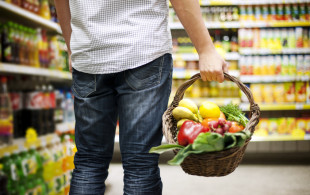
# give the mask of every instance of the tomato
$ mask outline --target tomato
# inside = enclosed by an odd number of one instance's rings
[[[244,126],[239,124],[239,123],[234,121],[233,123],[232,121],[232,125],[229,129],[229,132],[232,133],[234,133],[242,131],[245,127]]]

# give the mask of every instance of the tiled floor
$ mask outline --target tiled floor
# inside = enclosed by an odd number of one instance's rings
[[[168,195],[236,195],[310,195],[310,165],[241,165],[231,174],[224,177],[214,178],[210,178],[194,176],[189,175],[183,172],[181,168],[177,166],[171,166],[164,164],[160,165],[163,184],[163,194]],[[110,174],[107,181],[107,195],[123,195],[123,181],[122,183],[123,171],[120,163],[112,163],[109,170]]]

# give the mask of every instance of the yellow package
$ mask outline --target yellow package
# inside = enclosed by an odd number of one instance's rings
[[[307,90],[306,94],[307,92],[307,98],[306,96],[307,101],[306,99],[307,103],[310,103],[310,82],[307,82],[307,87],[306,92]]]
[[[305,121],[306,119],[306,133],[309,134],[310,134],[310,118],[306,118]]]
[[[297,129],[302,129],[302,130],[306,131],[307,127],[307,119],[305,118],[297,118],[296,121],[296,125]]]
[[[285,91],[284,84],[282,83],[278,83],[280,84],[274,84],[273,90],[273,94],[274,100],[276,103],[283,103],[285,102],[284,93],[285,95]]]
[[[287,132],[287,128],[288,130],[287,125],[286,118],[282,117],[283,118],[279,118],[278,121],[278,128],[277,132],[280,134],[286,134]]]
[[[267,118],[261,118],[259,121],[258,127],[260,128],[258,129],[263,129],[269,131],[269,119]]]
[[[290,103],[295,102],[295,83],[291,82],[287,82],[289,83],[284,83],[285,95],[284,93],[285,97],[284,95],[285,99],[285,102]]]
[[[296,102],[306,102],[307,98],[307,82],[296,82],[295,87],[296,88],[295,92]]]
[[[278,130],[279,127],[278,118],[270,118],[269,121],[268,128],[269,126],[268,130],[269,128],[269,134],[276,134]]]
[[[260,84],[251,84],[250,88],[252,92],[254,100],[257,103],[261,103],[263,102],[262,91],[262,85]]]
[[[296,128],[296,118],[290,117],[289,117],[286,119],[287,123],[287,133],[289,133],[289,135],[292,131],[293,130]]]
[[[274,102],[273,95],[273,84],[264,84],[263,87],[263,101],[266,103],[272,103]]]

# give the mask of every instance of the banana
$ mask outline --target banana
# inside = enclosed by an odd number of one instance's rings
[[[195,114],[198,112],[198,108],[196,104],[196,103],[189,99],[185,99],[187,98],[183,99],[180,101],[178,106],[184,107],[189,109],[190,110]]]
[[[197,113],[197,117],[200,123],[204,120],[203,119],[200,113],[199,114],[199,110]]]
[[[172,112],[172,114],[177,121],[181,120],[182,119],[187,119],[191,120],[198,121],[198,118],[187,108],[178,106],[178,107],[175,108]]]
[[[180,129],[184,122],[188,120],[189,119],[182,119],[178,121],[177,124],[177,129]]]

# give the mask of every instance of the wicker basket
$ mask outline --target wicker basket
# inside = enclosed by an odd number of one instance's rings
[[[208,177],[213,176],[224,176],[229,174],[233,172],[240,163],[242,159],[247,146],[251,138],[245,141],[247,142],[241,147],[235,147],[225,150],[217,152],[212,152],[200,154],[191,154],[185,159],[181,165],[182,169],[187,173],[193,175],[204,176]],[[181,99],[183,99],[184,94],[185,90],[193,84],[197,80],[201,78],[199,73],[192,77],[180,86],[177,91],[173,101],[163,115],[163,132],[166,139],[169,144],[176,144],[177,140],[177,122],[172,115],[172,110],[177,107]],[[250,119],[248,123],[245,128],[246,130],[250,130],[253,134],[255,127],[258,123],[260,114],[260,110],[258,106],[254,101],[250,90],[237,78],[226,73],[224,73],[225,79],[233,82],[237,84],[241,90],[245,93],[250,103]],[[176,150],[173,152],[177,153],[179,151]]]

